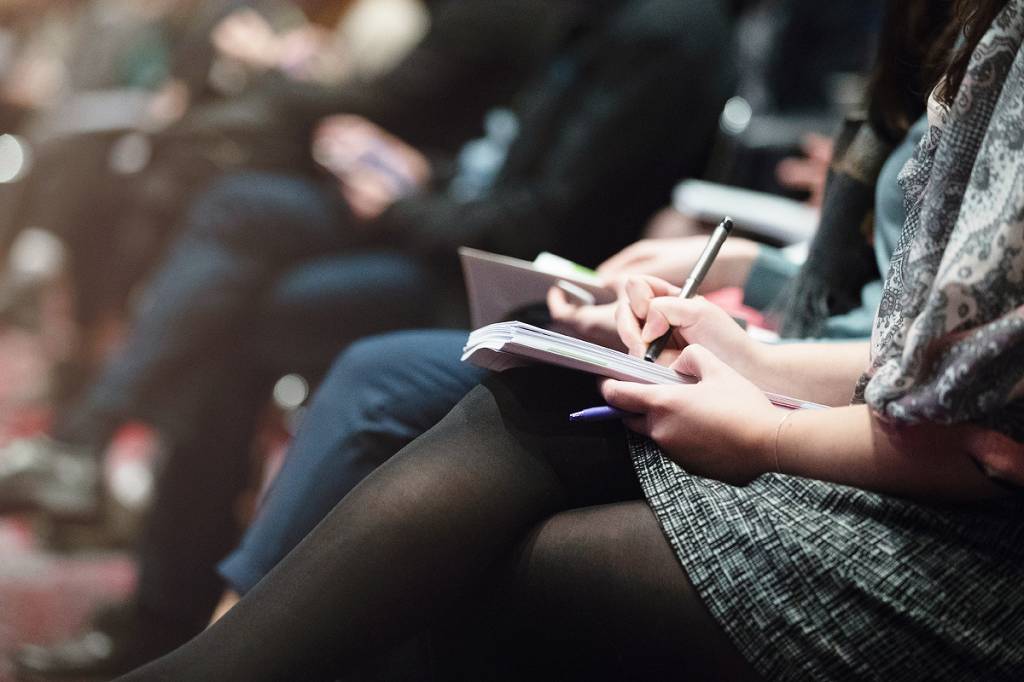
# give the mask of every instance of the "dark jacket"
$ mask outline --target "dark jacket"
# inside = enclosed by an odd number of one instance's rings
[[[545,248],[592,265],[635,239],[648,216],[669,201],[672,184],[702,170],[724,101],[732,92],[735,74],[731,57],[731,16],[717,0],[632,0],[591,5],[577,16],[574,30],[566,32],[561,48],[516,98],[521,129],[493,191],[474,201],[458,202],[442,190],[398,202],[382,219],[389,229],[423,252],[450,257],[459,244],[530,258]]]
[[[262,85],[273,108],[273,117],[306,139],[318,120],[336,113],[358,114],[371,120],[416,147],[429,152],[452,155],[464,141],[479,134],[485,112],[497,104],[507,104],[522,87],[526,78],[547,59],[566,29],[566,9],[580,4],[575,0],[444,0],[431,6],[431,26],[425,37],[389,72],[366,82],[351,82],[335,88],[295,82],[272,73]]]

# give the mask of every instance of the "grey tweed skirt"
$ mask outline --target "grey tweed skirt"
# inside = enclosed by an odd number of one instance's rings
[[[746,487],[737,487],[687,474],[648,440],[630,435],[633,462],[648,501],[689,578],[710,611],[754,668],[769,680],[1024,680],[1024,497],[967,507],[929,506],[828,483],[775,474],[762,476]]]

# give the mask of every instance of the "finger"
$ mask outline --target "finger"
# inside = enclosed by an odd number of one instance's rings
[[[625,294],[625,287],[628,281],[629,275],[623,274],[614,274],[610,275],[601,275],[605,283],[606,287],[614,291],[617,298],[623,297]]]
[[[659,296],[678,296],[681,291],[681,288],[659,277],[648,275],[641,275],[647,282],[653,291]]]
[[[636,356],[642,356],[645,349],[640,324],[630,308],[628,302],[624,298],[618,305],[616,311],[616,326],[619,337],[623,344],[628,350],[629,354]]]
[[[577,310],[577,306],[573,305],[568,299],[564,291],[560,288],[556,286],[549,289],[547,295],[546,300],[551,317],[555,320],[559,321],[563,321],[573,316]]]
[[[623,290],[633,312],[641,320],[646,318],[650,300],[662,296],[675,296],[679,294],[680,289],[665,281],[651,276],[640,275],[629,277]]]
[[[797,189],[805,189],[813,186],[821,174],[818,165],[804,160],[788,159],[780,162],[777,167],[776,172],[777,179],[785,187]]]
[[[642,333],[642,338],[646,343],[657,339],[671,327],[677,328],[685,338],[686,330],[696,325],[702,319],[709,314],[710,303],[704,298],[699,295],[688,299],[683,299],[676,297],[661,297],[651,300],[648,305],[648,313]]]
[[[349,207],[355,217],[364,222],[375,219],[383,212],[384,206],[369,196],[359,191],[344,183],[341,183],[341,192]]]
[[[612,275],[621,273],[628,265],[643,257],[644,250],[643,241],[633,243],[609,258],[597,267],[597,272],[601,275]]]
[[[648,305],[648,313],[641,331],[641,340],[648,344],[661,337],[672,328],[667,316],[663,311],[664,306],[656,303],[662,299],[655,299]]]
[[[360,116],[351,114],[336,114],[331,117],[339,130],[346,131],[363,131],[368,128],[371,124]]]
[[[708,349],[698,344],[692,344],[685,347],[670,368],[681,374],[691,376],[703,380],[720,375],[724,371],[728,371],[729,367]]]
[[[338,127],[338,115],[332,115],[320,119],[315,126],[314,133],[314,137],[327,136],[333,133]]]
[[[379,202],[387,204],[392,202],[395,198],[397,193],[392,180],[386,175],[371,168],[360,167],[353,172],[346,175],[342,180],[354,189]]]
[[[608,404],[619,409],[636,414],[646,414],[652,407],[654,397],[660,387],[656,386],[608,379],[601,386],[601,393]]]
[[[802,140],[801,147],[808,158],[815,161],[829,165],[833,155],[833,143],[831,138],[815,133],[809,133]]]

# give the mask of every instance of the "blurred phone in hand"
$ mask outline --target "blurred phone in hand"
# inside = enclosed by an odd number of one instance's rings
[[[356,216],[367,221],[377,218],[393,203],[424,188],[430,179],[431,169],[429,162],[419,151],[366,119],[357,116],[341,115],[325,119],[314,134],[313,159],[338,179],[343,195]]]

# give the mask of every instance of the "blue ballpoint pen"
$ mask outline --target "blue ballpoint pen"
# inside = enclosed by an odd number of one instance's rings
[[[582,410],[569,415],[569,421],[572,423],[590,423],[620,419],[637,415],[609,406],[599,406]]]

